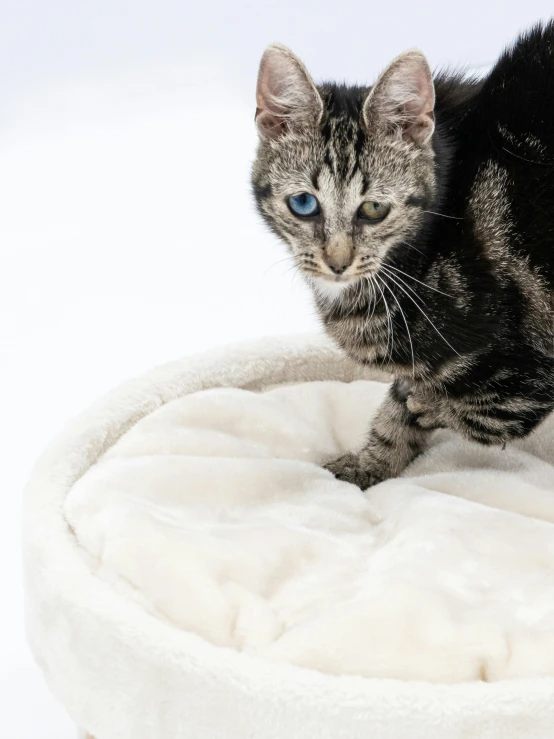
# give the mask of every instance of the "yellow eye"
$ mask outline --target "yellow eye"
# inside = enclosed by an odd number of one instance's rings
[[[390,206],[377,202],[368,201],[361,204],[359,211],[359,215],[361,218],[373,221],[378,221],[384,219],[390,210]]]

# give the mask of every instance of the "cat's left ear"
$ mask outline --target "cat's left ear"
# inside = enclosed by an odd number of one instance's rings
[[[406,141],[423,147],[430,142],[435,127],[434,116],[435,94],[431,70],[425,56],[419,50],[412,50],[404,53],[392,62],[382,74],[367,96],[363,109],[364,122],[370,131],[378,126],[396,135],[400,136]]]

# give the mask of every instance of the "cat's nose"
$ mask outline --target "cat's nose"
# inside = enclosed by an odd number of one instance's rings
[[[342,275],[352,263],[354,258],[354,251],[352,238],[346,234],[337,234],[329,240],[329,243],[324,247],[323,256],[325,262],[332,272],[337,275]]]
[[[335,264],[330,261],[327,262],[327,263],[332,272],[338,275],[340,275],[346,270],[348,266],[350,266],[351,262],[343,264]]]

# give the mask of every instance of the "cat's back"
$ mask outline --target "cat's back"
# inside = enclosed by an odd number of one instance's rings
[[[519,38],[499,59],[473,101],[473,110],[466,120],[462,158],[471,162],[466,169],[468,180],[468,214],[473,234],[489,259],[496,267],[513,271],[519,283],[528,275],[549,304],[554,288],[554,22],[536,27]]]
[[[515,43],[504,52],[481,87],[476,102],[474,124],[500,152],[528,161],[554,164],[554,20],[546,24],[540,24],[518,38]]]

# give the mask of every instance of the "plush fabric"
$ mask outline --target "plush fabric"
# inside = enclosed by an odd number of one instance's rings
[[[360,443],[367,422],[386,386],[350,363],[322,339],[301,339],[269,340],[167,365],[121,387],[74,422],[38,463],[26,495],[24,534],[27,616],[29,641],[52,689],[78,723],[101,739],[279,739],[340,739],[550,737],[554,732],[554,679],[554,654],[554,425],[549,421],[531,439],[502,451],[469,445],[445,432],[436,433],[430,451],[409,468],[403,478],[380,485],[365,494],[334,479],[314,463]]]

